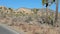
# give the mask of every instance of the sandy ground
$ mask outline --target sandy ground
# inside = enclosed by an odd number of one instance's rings
[[[18,32],[24,32],[24,34],[60,34],[60,27],[53,27],[46,24],[42,24],[38,25],[25,23],[19,23],[19,25],[10,25],[12,26],[7,25],[6,21],[8,21],[10,24],[10,21],[5,19],[2,19],[1,21],[0,19],[0,23],[6,24],[8,27]]]
[[[20,31],[25,32],[25,34],[59,34],[60,33],[60,29],[59,31],[60,27],[55,28],[57,27],[53,28],[49,26],[44,25],[44,26],[33,25],[23,24],[25,25],[17,26],[8,26],[12,29],[14,29],[14,30],[19,32]]]

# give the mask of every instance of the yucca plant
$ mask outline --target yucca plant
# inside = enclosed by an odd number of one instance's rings
[[[46,23],[48,20],[48,0],[42,0],[42,4],[43,6],[46,5]]]
[[[47,22],[49,17],[50,20],[52,16],[50,17],[51,16],[48,17],[48,9],[49,3],[53,4],[56,0],[42,0],[42,4],[45,5],[46,5],[46,22]],[[58,16],[58,0],[57,0],[56,5],[56,10],[55,21],[56,23]]]

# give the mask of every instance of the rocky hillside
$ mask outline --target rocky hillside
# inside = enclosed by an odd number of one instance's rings
[[[5,6],[0,6],[0,18],[11,18],[11,19],[16,21],[16,22],[20,21],[18,22],[22,21],[23,23],[23,21],[29,23],[34,24],[45,23],[46,21],[45,17],[46,19],[46,9],[44,8],[39,9],[35,8],[31,9],[27,8],[20,8],[15,10],[11,8],[3,7]],[[51,24],[51,20],[55,21],[54,20],[55,16],[54,18],[55,15],[55,11],[48,9],[48,18],[47,16],[49,24]],[[60,12],[58,15],[58,22],[60,22]],[[34,23],[31,23],[32,22]],[[35,23],[35,22],[36,22],[37,23]]]
[[[10,12],[14,13],[18,13],[16,14],[20,13],[29,14],[34,14],[34,11],[32,11],[37,9],[32,8],[34,9],[24,8],[20,8],[15,10],[11,8],[3,7],[5,6],[0,6],[0,14],[1,12],[6,13],[12,13]],[[44,14],[45,16],[46,12],[46,9],[44,8],[40,8],[42,9],[38,9],[37,14],[40,15]],[[52,14],[51,13],[55,14],[55,11],[48,9],[48,14]],[[60,16],[60,13],[57,15]]]
[[[52,23],[53,23],[55,16],[54,18],[55,12],[52,10],[48,9],[48,18],[47,16],[48,20],[47,19],[48,22],[46,24],[46,9],[45,8],[37,9],[36,8],[32,9],[26,8],[22,8],[16,9],[16,10],[11,8],[7,8],[3,6],[0,6],[0,23],[5,24],[14,30],[20,32],[21,31],[25,33],[23,34],[60,34],[60,12],[58,15],[58,20],[56,24],[54,24],[58,27],[53,27]]]
[[[29,8],[20,8],[15,10],[11,8],[7,8],[3,6],[0,6],[0,11],[9,12],[13,11],[13,12],[22,12],[22,13],[34,13],[34,11],[32,9],[29,9]],[[38,9],[37,13],[40,13],[41,14],[43,12],[44,13],[46,12],[46,9],[45,8],[42,8],[42,9]],[[54,11],[53,10],[48,9],[49,14],[51,12],[52,13],[53,12],[54,13]],[[34,8],[33,8],[34,9]],[[36,9],[35,9],[36,10]],[[41,13],[40,12],[41,12]]]

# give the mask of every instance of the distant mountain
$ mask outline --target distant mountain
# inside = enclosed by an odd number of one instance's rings
[[[8,13],[6,12],[10,13],[10,12],[21,13],[19,12],[26,14],[34,14],[34,10],[33,12],[32,9],[28,8],[19,8],[15,10],[11,8],[7,8],[3,6],[0,6],[0,11],[3,11],[4,13]],[[37,14],[41,16],[42,14],[46,15],[46,9],[44,8],[40,8],[37,12]],[[54,11],[50,9],[48,9],[48,13],[51,14],[49,13],[54,13],[55,15],[55,11]],[[60,12],[59,15],[60,17]]]
[[[17,12],[21,12],[26,14],[26,13],[30,14],[34,12],[30,9],[26,8],[20,8],[15,11]]]

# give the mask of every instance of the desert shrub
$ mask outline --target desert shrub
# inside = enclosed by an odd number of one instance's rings
[[[39,33],[33,33],[36,34],[41,34]]]
[[[0,7],[1,10],[3,8],[1,7]]]
[[[32,10],[36,15],[38,10],[40,10],[35,8],[33,9]]]
[[[28,18],[24,21],[28,23],[31,21],[32,21],[32,17],[28,16]]]
[[[54,18],[52,16],[48,16],[47,19],[47,24],[49,24],[53,25],[54,21]],[[46,24],[46,21],[45,22]]]
[[[54,21],[54,17],[49,15],[47,18],[48,20],[46,22],[46,16],[38,16],[37,18],[37,22],[41,23],[39,24],[44,24],[44,23],[53,25]]]
[[[45,23],[45,19],[43,18],[39,18],[38,21],[39,23],[44,24]]]
[[[14,10],[11,8],[7,8],[12,11]]]
[[[20,14],[16,14],[16,17],[20,16],[18,15]]]

